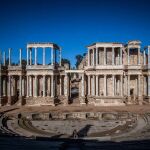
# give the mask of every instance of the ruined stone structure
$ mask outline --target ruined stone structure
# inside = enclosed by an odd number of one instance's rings
[[[78,74],[79,93],[79,97],[78,97],[80,105],[91,104],[95,106],[116,106],[130,104],[138,104],[149,103],[150,97],[150,46],[141,49],[141,41],[130,41],[126,44],[112,42],[108,43],[103,42],[97,43],[87,46],[88,50],[87,54],[79,66],[77,70],[69,70],[69,66],[61,66],[61,51],[60,47],[53,43],[31,43],[27,44],[27,65],[25,66],[22,65],[22,51],[20,48],[20,64],[17,66],[11,66],[11,49],[9,49],[9,65],[6,64],[5,52],[3,58],[3,64],[1,61],[0,72],[0,86],[1,84],[0,93],[0,105],[11,105],[15,104],[20,105],[54,105],[62,104],[64,105],[68,105],[71,98],[71,88],[72,84],[71,79],[72,74]],[[39,65],[37,62],[37,56],[38,48],[43,48],[43,64]],[[46,65],[45,60],[45,50],[51,50],[51,64]],[[32,61],[32,57],[31,59],[33,49],[35,54],[34,63],[33,65]],[[58,57],[56,51],[59,51],[59,63],[55,61]]]

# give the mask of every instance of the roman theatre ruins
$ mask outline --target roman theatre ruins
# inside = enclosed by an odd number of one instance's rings
[[[141,49],[141,42],[137,40],[133,41],[129,41],[127,44],[112,42],[102,42],[94,43],[88,46],[86,55],[76,70],[72,70],[68,64],[63,64],[62,66],[61,57],[62,49],[57,44],[51,43],[27,43],[27,53],[26,64],[22,64],[22,56],[23,50],[19,49],[18,53],[19,57],[19,64],[14,66],[11,58],[12,56],[13,49],[9,49],[8,54],[8,60],[5,51],[2,55],[0,63],[0,106],[9,105],[19,105],[31,106],[50,105],[54,106],[57,105],[68,105],[74,103],[73,96],[73,90],[76,89],[78,94],[76,98],[76,105],[110,106],[123,106],[133,104],[148,104],[150,101],[150,46]],[[39,64],[37,55],[40,49],[42,49],[42,64]],[[49,58],[50,63],[46,63],[46,59],[47,51],[50,51],[51,54]],[[15,52],[16,56],[17,52]]]

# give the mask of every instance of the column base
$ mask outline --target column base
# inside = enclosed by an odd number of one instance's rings
[[[69,103],[69,96],[65,96],[65,98],[63,104],[65,106],[67,106]]]
[[[21,96],[19,96],[19,101],[17,105],[18,106],[22,106],[23,104],[23,97]]]
[[[8,101],[7,106],[11,106],[12,102],[12,99],[10,95],[8,98]]]
[[[138,103],[139,105],[143,105],[143,96],[138,96]]]
[[[80,97],[80,105],[86,105],[85,99],[87,98],[84,96],[82,97]]]

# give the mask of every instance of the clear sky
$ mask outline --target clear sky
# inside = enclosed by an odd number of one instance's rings
[[[17,52],[19,48],[24,48],[23,57],[26,58],[26,43],[31,42],[52,42],[56,43],[62,47],[62,54],[64,58],[69,58],[74,66],[75,60],[75,55],[82,54],[87,51],[86,46],[94,42],[101,42],[105,41],[109,42],[126,42],[129,40],[138,39],[142,41],[142,46],[150,44],[150,0],[0,0],[0,50],[6,50],[10,47],[14,50],[13,59],[14,61],[18,59]],[[43,58],[40,56],[39,60]]]

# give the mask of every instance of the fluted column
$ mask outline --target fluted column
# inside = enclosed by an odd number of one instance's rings
[[[9,48],[9,66],[11,66],[11,48]]]
[[[138,65],[140,65],[140,48],[138,48]]]
[[[5,97],[6,95],[6,78],[7,77],[3,78],[3,83],[4,81],[3,88],[3,93]]]
[[[20,51],[20,66],[22,66],[22,49],[18,50]]]
[[[113,88],[112,92],[113,91],[112,95],[114,96],[115,94],[115,77],[116,76],[112,75],[112,90]]]
[[[98,64],[98,48],[96,46],[96,67]]]
[[[20,91],[19,92],[19,96],[22,97],[22,75],[20,75],[19,78],[19,87]]]
[[[27,47],[27,65],[29,65],[29,49]]]
[[[85,78],[83,73],[82,75],[82,79],[81,83],[82,87],[82,91],[81,96],[84,97],[85,95],[85,89],[84,82]]]
[[[120,47],[120,65],[122,65],[122,49],[124,48]]]
[[[104,65],[106,65],[106,47],[104,47]]]
[[[91,95],[91,89],[90,91],[91,87],[91,78],[89,74],[88,76],[88,95]]]
[[[37,84],[37,75],[35,75],[35,76],[34,89],[35,90],[34,93],[35,94],[34,97],[37,97],[37,89],[38,91]]]
[[[60,74],[60,97],[62,94],[62,76]]]
[[[43,65],[45,65],[45,47],[43,47]]]
[[[91,63],[89,62],[91,61],[90,56],[90,49],[88,47],[88,65],[89,67]]]
[[[62,50],[60,48],[59,55],[59,64],[61,67],[62,61],[61,63],[62,57],[62,53],[61,55]]]
[[[11,105],[11,77],[12,76],[8,75],[8,105]]]
[[[112,47],[112,65],[114,65],[114,47]]]
[[[26,92],[26,96],[29,97],[29,76],[27,74],[26,79],[26,85],[27,91]]]
[[[51,75],[51,96],[53,99],[54,95],[54,75]]]
[[[93,47],[93,67],[95,64],[95,49]]]
[[[130,50],[131,49],[127,48],[128,56],[128,66],[130,63]]]
[[[92,86],[92,95],[95,96],[95,75],[93,75]]]
[[[37,65],[37,48],[35,48],[35,65]]]
[[[150,75],[148,75],[148,95],[150,98]]]
[[[43,97],[45,97],[45,79],[46,79],[45,75],[43,75]]]
[[[128,90],[128,96],[130,96],[130,75],[128,75],[128,88],[127,86]]]
[[[120,75],[120,96],[123,96],[123,75]]]
[[[104,75],[104,96],[108,95],[107,94],[107,82],[106,75]]]
[[[54,50],[55,49],[51,48],[51,65],[54,65]]]
[[[100,76],[96,75],[96,96],[99,96],[99,77]]]
[[[32,76],[29,76],[29,96],[32,96]]]
[[[141,79],[139,74],[138,77],[138,96],[141,96]]]

